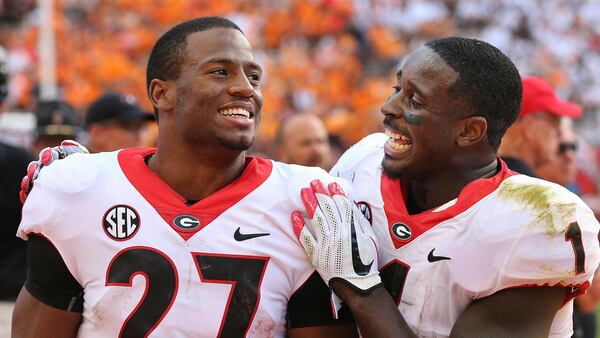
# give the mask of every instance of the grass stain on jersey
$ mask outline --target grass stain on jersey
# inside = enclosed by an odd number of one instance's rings
[[[552,237],[565,232],[570,222],[574,221],[574,216],[576,209],[576,202],[564,202],[564,198],[560,195],[558,190],[553,186],[537,184],[526,184],[510,181],[504,181],[499,188],[499,196],[504,199],[517,202],[519,205],[535,212],[538,216],[529,224],[536,224],[542,221],[546,223],[546,236]]]
[[[552,276],[556,276],[560,277],[565,275],[565,273],[571,276],[576,276],[575,268],[572,269],[568,271],[561,270],[557,268],[550,264],[542,264],[538,267],[543,271],[550,274]]]

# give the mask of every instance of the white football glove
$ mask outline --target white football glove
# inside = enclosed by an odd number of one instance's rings
[[[313,180],[310,188],[302,188],[301,195],[308,217],[296,210],[292,215],[292,221],[295,232],[312,263],[325,282],[329,285],[331,280],[339,279],[354,287],[356,291],[367,294],[382,283],[378,272],[377,245],[376,239],[369,222],[363,215],[355,204],[347,197],[337,183],[330,183],[327,191],[319,180]]]
[[[36,180],[41,169],[45,166],[50,165],[53,161],[65,158],[70,155],[77,153],[89,153],[87,148],[75,141],[71,140],[63,140],[59,146],[51,147],[47,147],[41,150],[37,161],[33,161],[29,163],[26,176],[22,178],[21,186],[21,190],[19,194],[21,203],[24,203],[34,184],[35,178]]]

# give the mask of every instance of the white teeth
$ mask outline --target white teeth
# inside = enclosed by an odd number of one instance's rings
[[[392,132],[392,131],[386,129],[385,132],[385,133],[388,137],[396,139],[400,137],[400,135]]]
[[[393,148],[399,150],[405,150],[411,147],[411,144],[400,144],[393,142],[389,142],[388,144]]]
[[[397,140],[399,140],[409,142],[410,140],[409,138],[398,133],[395,133],[391,131],[386,129],[385,132],[386,135],[392,139]]]
[[[227,109],[220,111],[220,114],[227,116],[238,116],[246,118],[250,118],[250,112],[244,109],[240,108],[230,108],[232,109]]]

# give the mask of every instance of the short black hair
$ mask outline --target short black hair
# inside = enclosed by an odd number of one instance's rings
[[[518,70],[511,60],[497,48],[486,42],[480,40],[460,37],[448,37],[427,42],[425,46],[431,49],[438,55],[453,69],[458,73],[459,77],[449,90],[451,94],[464,98],[471,115],[484,117],[488,125],[487,135],[490,145],[495,151],[499,147],[501,139],[508,128],[516,119],[520,111],[522,95],[522,83]]]
[[[242,30],[236,24],[229,20],[221,17],[200,17],[183,22],[176,25],[161,36],[157,41],[153,47],[149,57],[146,71],[147,91],[149,96],[150,83],[153,79],[168,80],[176,79],[180,76],[182,62],[187,54],[187,38],[190,34],[215,28],[229,28],[237,30],[244,34]]]

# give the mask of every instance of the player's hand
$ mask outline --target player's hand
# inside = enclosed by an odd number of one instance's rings
[[[344,193],[338,183],[330,183],[327,190],[319,180],[313,180],[310,188],[302,188],[301,195],[308,217],[304,216],[300,211],[293,211],[292,216],[292,221],[295,233],[317,271],[328,285],[333,280],[339,279],[354,287],[358,291],[364,293],[372,290],[382,283],[378,272],[377,249],[376,240],[370,224],[357,207]]]
[[[21,188],[19,195],[21,202],[24,203],[33,186],[35,180],[38,176],[41,169],[45,166],[50,165],[53,161],[64,158],[75,153],[89,153],[88,149],[77,142],[72,140],[63,140],[60,145],[52,148],[48,147],[41,150],[37,161],[33,161],[29,163],[26,176],[22,179]]]

